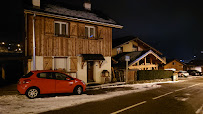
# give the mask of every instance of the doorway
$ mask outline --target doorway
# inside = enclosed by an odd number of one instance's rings
[[[89,83],[90,82],[94,82],[93,75],[94,68],[93,70],[94,61],[88,61],[87,64],[87,82]]]

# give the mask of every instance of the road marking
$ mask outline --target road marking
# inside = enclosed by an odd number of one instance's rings
[[[200,84],[200,83],[196,84],[195,84],[188,87],[186,88],[190,88]]]
[[[188,88],[185,88],[187,87],[176,90],[174,91],[176,92],[186,89]]]
[[[176,92],[189,88],[193,87],[200,84],[199,82],[198,84],[196,84],[183,88],[173,91],[175,92],[170,92],[156,97],[155,97],[151,99],[155,100],[162,97],[166,96],[173,93]],[[110,113],[112,114],[117,114],[124,111],[132,108],[138,106],[147,102],[148,101],[144,101],[133,105],[117,111],[115,112]],[[202,107],[201,106],[201,108],[202,108]],[[198,112],[198,111],[197,110],[197,112]]]
[[[196,114],[202,114],[203,112],[203,104],[196,112]]]
[[[144,101],[133,105],[120,110],[119,110],[115,112],[110,113],[112,114],[117,114],[124,111],[134,107],[138,106],[147,102],[148,101]]]
[[[154,97],[153,100],[155,100],[162,97],[173,93],[174,92],[170,92],[165,94],[164,94],[157,97]]]
[[[173,91],[175,92],[170,92],[159,96],[157,97],[151,98],[154,100],[155,100],[162,97],[173,93],[179,91],[189,88],[199,85],[201,83],[197,83],[199,84],[196,84],[183,88]]]

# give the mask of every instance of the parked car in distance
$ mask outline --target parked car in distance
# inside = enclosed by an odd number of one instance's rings
[[[37,97],[41,94],[45,94],[60,93],[72,93],[80,95],[81,94],[86,90],[86,86],[85,82],[76,78],[74,78],[68,75],[57,71],[49,70],[39,70],[35,71],[32,71],[20,78],[18,83],[17,86],[17,90],[18,90],[20,94],[25,94],[28,98],[32,99]]]
[[[202,72],[200,72],[197,70],[188,70],[187,73],[188,71],[189,75],[196,76],[202,76]]]
[[[179,71],[178,74],[179,77],[185,77],[189,76],[189,73],[186,71]]]

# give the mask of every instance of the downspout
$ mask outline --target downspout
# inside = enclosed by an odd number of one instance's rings
[[[27,56],[27,13],[25,13],[25,47],[24,45],[25,52],[25,56]]]
[[[36,70],[36,64],[35,51],[35,47],[36,49],[35,44],[35,18],[36,14],[34,12],[33,19],[33,70]]]

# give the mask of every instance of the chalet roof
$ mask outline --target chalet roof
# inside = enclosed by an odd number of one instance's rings
[[[61,3],[53,2],[47,3],[46,4],[42,2],[40,8],[36,8],[34,7],[30,4],[25,4],[24,7],[25,10],[32,11],[49,14],[56,15],[64,16],[67,17],[71,17],[71,19],[86,20],[92,21],[95,22],[100,22],[108,24],[116,25],[121,28],[123,27],[119,25],[119,24],[109,17],[105,15],[99,11],[94,10],[88,11],[90,10],[85,10],[85,9],[81,7],[77,7],[69,5],[66,5]]]
[[[154,56],[165,64],[165,61],[161,58],[155,53],[151,50],[147,51],[142,51],[126,52],[122,53],[117,55],[113,57],[112,58],[116,61],[118,62],[115,64],[113,62],[112,66],[119,68],[125,68],[126,66],[125,56],[130,56],[129,66],[133,65],[135,62],[139,61],[145,57],[150,54],[153,54]]]
[[[135,60],[141,56],[145,53],[147,52],[145,51],[136,51],[132,52],[124,52],[117,55],[113,57],[112,58],[117,61],[119,62],[117,64],[113,64],[111,65],[117,67],[121,68],[125,68],[126,66],[125,56],[130,56],[130,59],[129,64],[130,64]]]
[[[203,66],[203,60],[201,59],[194,59],[196,60],[192,60],[186,65],[195,66]]]
[[[129,43],[131,41],[137,41],[135,42],[139,43],[148,48],[148,50],[152,50],[157,53],[161,55],[162,55],[162,53],[154,48],[143,41],[137,37],[131,36],[125,36],[127,37],[117,38],[112,40],[112,48],[116,48],[121,46],[122,45]]]

